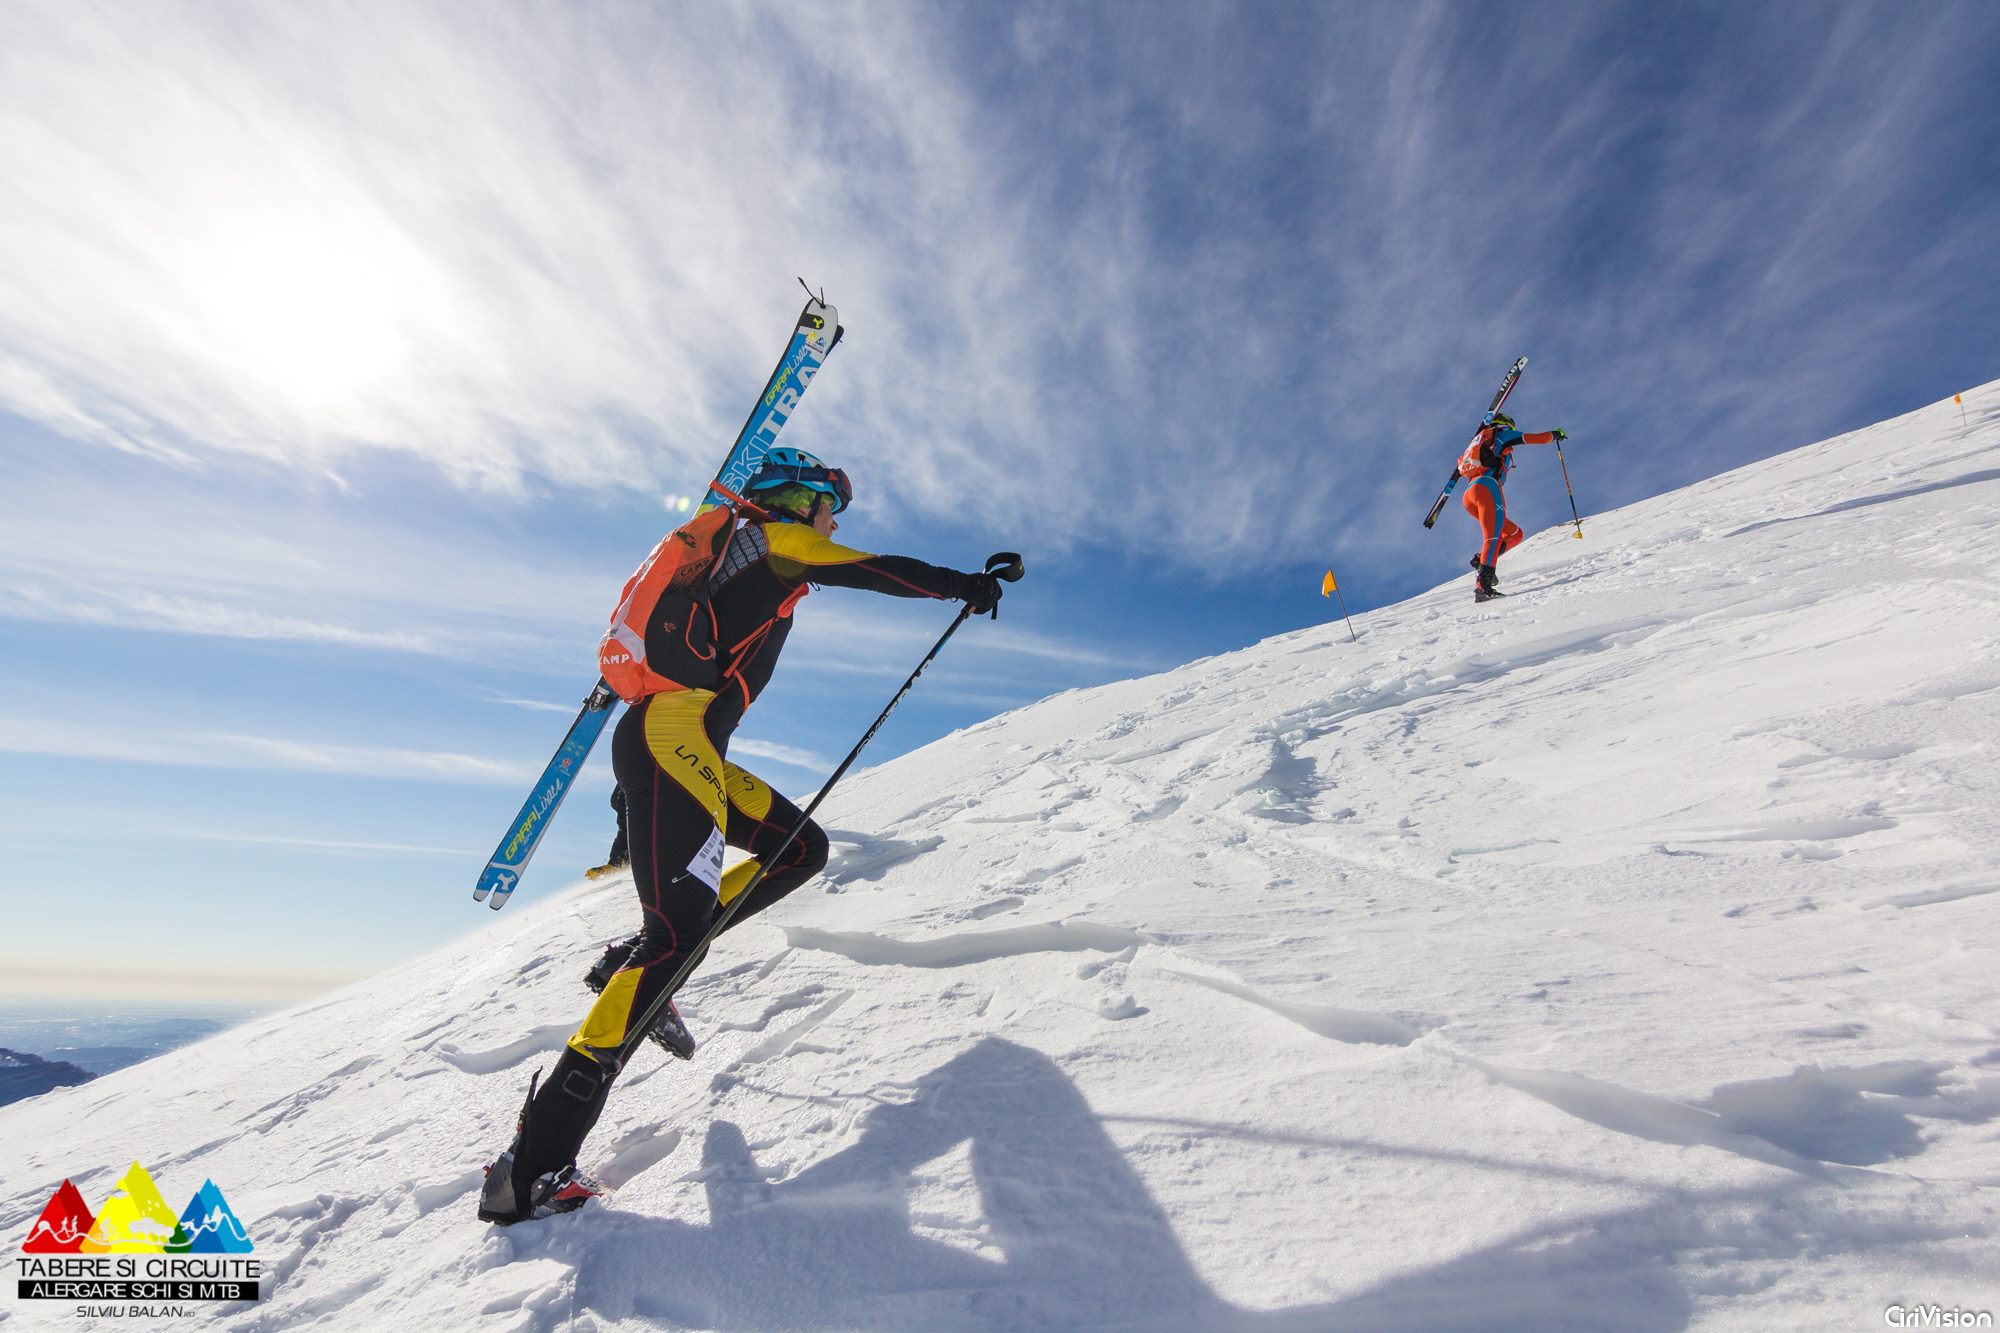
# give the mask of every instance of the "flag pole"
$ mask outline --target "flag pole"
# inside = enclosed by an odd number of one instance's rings
[[[1342,614],[1350,630],[1351,642],[1359,640],[1344,604],[1344,597],[1341,593],[1330,568],[1324,576],[1322,587],[1322,596],[1333,595],[1338,599]]]

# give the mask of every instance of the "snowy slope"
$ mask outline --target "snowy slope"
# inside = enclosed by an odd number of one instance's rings
[[[135,1157],[175,1201],[212,1176],[276,1274],[263,1305],[184,1320],[266,1329],[975,1328],[1879,1327],[1891,1303],[2000,1310],[2000,426],[2000,383],[1968,395],[1969,429],[1949,403],[1789,454],[1529,542],[1501,567],[1511,600],[1474,608],[1466,579],[1358,621],[1292,634],[1158,676],[1053,697],[850,779],[827,807],[837,853],[827,877],[722,944],[682,1006],[705,1048],[692,1066],[646,1051],[616,1092],[585,1158],[623,1186],[603,1208],[502,1232],[472,1218],[480,1164],[506,1141],[521,1093],[586,1008],[583,967],[636,920],[628,882],[537,889],[464,941],[332,998],[0,1113],[0,1229],[12,1247],[66,1174],[94,1207]]]

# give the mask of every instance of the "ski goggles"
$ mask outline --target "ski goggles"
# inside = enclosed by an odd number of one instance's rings
[[[828,467],[825,471],[825,480],[836,502],[834,512],[838,513],[844,510],[851,502],[853,494],[851,484],[844,470]]]
[[[802,466],[781,469],[786,480],[806,487],[829,498],[833,504],[833,512],[839,514],[851,503],[853,493],[851,484],[844,470],[822,466]]]
[[[747,495],[760,494],[771,488],[797,486],[826,497],[833,503],[833,513],[844,511],[853,498],[851,484],[844,470],[828,467],[807,455],[802,457],[791,451],[784,451],[791,456],[779,461],[768,461],[747,482],[744,489]]]

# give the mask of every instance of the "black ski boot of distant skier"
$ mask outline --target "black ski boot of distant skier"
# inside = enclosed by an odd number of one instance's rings
[[[674,1005],[670,999],[664,1006],[647,1034],[648,1038],[677,1059],[692,1060],[697,1044],[680,1017]],[[586,976],[585,983],[592,992],[600,994],[611,979],[623,965],[637,943],[636,939],[609,945]]]
[[[608,1192],[603,1184],[572,1164],[541,1175],[529,1183],[516,1180],[515,1153],[520,1144],[520,1133],[540,1078],[536,1074],[531,1083],[513,1146],[486,1167],[478,1211],[479,1220],[503,1226],[574,1211],[589,1201]]]
[[[1476,556],[1473,563],[1476,569],[1475,601],[1481,603],[1505,596],[1497,587],[1497,575],[1494,566],[1479,564]]]

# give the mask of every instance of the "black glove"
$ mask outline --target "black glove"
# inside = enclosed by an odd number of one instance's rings
[[[1567,434],[1562,428],[1556,427],[1550,432],[1556,441],[1560,442],[1568,438]]]
[[[1002,595],[1002,582],[993,575],[985,573],[967,574],[962,572],[959,597],[967,604],[971,615],[994,615],[997,619],[997,607]]]

